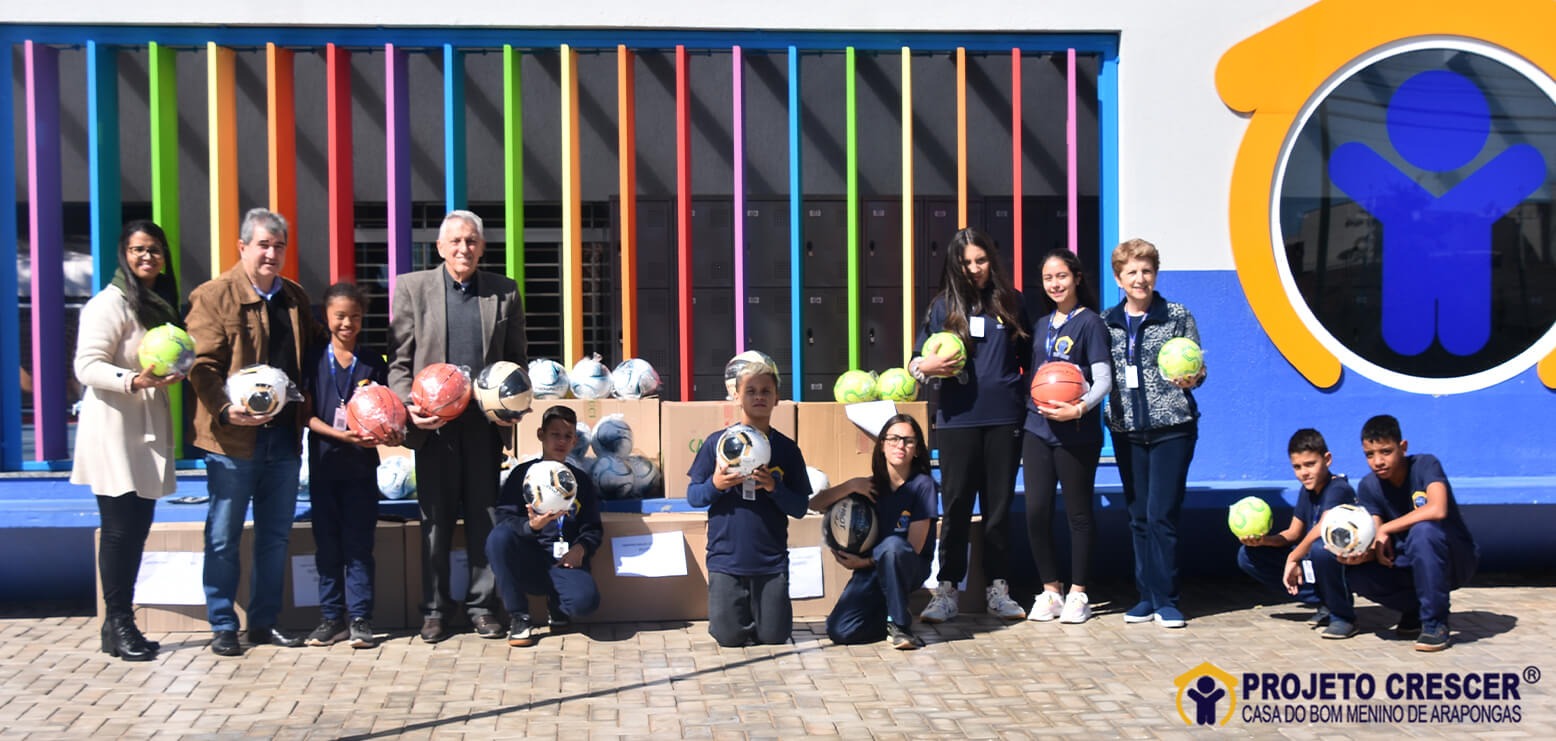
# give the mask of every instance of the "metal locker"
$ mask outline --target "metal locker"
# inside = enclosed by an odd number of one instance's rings
[[[824,288],[803,292],[802,297],[801,315],[802,321],[803,365],[806,373],[827,374],[838,374],[848,369],[847,290],[842,288]]]
[[[833,386],[839,374],[829,374],[807,373],[804,379],[804,384],[801,390],[800,401],[834,401]]]
[[[903,365],[902,291],[895,287],[868,287],[864,290],[862,311],[864,323],[861,356],[864,369],[878,372]]]
[[[773,358],[782,373],[792,366],[793,353],[791,331],[791,299],[788,287],[775,288],[749,288],[745,297],[745,348],[763,352]]]
[[[902,242],[901,201],[875,200],[864,202],[863,207],[861,234],[861,250],[862,270],[865,286],[898,286],[902,284]]]
[[[640,199],[638,203],[637,253],[638,285],[640,289],[669,289],[675,286],[676,254],[677,248],[672,204],[668,201]],[[619,215],[616,221],[616,229],[620,229]],[[618,232],[617,246],[621,243]]]
[[[974,218],[975,227],[986,233],[994,242],[1002,266],[1007,275],[1014,277],[1014,258],[1015,228],[1012,197],[1000,197],[984,198],[981,218]],[[1027,260],[1034,259],[1033,245],[1028,241],[1023,244],[1023,253]],[[1024,231],[1030,232],[1030,223],[1024,223]]]
[[[733,286],[733,243],[732,200],[703,198],[693,200],[691,219],[692,241],[692,285],[698,288],[729,288]]]
[[[847,286],[847,221],[846,202],[842,200],[818,200],[806,200],[802,205],[802,278],[805,289],[842,288]]]
[[[667,289],[645,289],[638,292],[639,331],[640,335],[639,356],[650,363],[660,375],[662,384],[661,397],[668,399],[679,399],[679,389],[673,382],[679,368],[678,341],[678,315],[674,301],[674,294]]]
[[[693,375],[716,372],[721,374],[725,365],[734,354],[734,294],[732,288],[702,288],[693,291],[692,298],[693,327],[692,370]]]
[[[693,377],[692,401],[716,401],[728,399],[727,389],[721,367],[717,375],[700,374]]]
[[[786,288],[790,285],[791,245],[788,201],[776,199],[747,200],[744,213],[745,263],[745,280],[748,288]]]

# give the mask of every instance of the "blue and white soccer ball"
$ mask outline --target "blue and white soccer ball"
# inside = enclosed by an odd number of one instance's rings
[[[633,472],[626,458],[610,456],[595,459],[590,471],[591,476],[594,480],[602,498],[610,500],[631,498],[633,487]]]
[[[621,413],[606,415],[595,425],[593,433],[593,450],[598,457],[624,457],[631,454],[634,444],[633,431]]]
[[[663,498],[663,477],[661,469],[652,459],[639,455],[633,455],[627,458],[627,462],[632,474],[632,486],[631,497],[635,499]]]
[[[597,399],[610,397],[612,389],[611,371],[602,363],[599,354],[582,357],[573,367],[568,375],[571,390],[574,396],[581,399]]]
[[[565,367],[557,361],[548,359],[535,359],[528,364],[528,371],[534,390],[534,396],[538,399],[559,399],[568,397],[570,389],[569,375]]]
[[[612,380],[615,396],[625,399],[638,399],[659,394],[661,386],[661,379],[651,364],[641,358],[631,358],[620,363],[612,372]]]
[[[582,468],[581,462],[588,455],[593,438],[593,434],[589,425],[583,421],[579,421],[576,426],[576,438],[574,446],[568,457],[569,461]]]
[[[387,499],[405,499],[414,497],[417,489],[414,461],[412,456],[390,456],[381,462],[377,469],[377,483],[380,493]]]

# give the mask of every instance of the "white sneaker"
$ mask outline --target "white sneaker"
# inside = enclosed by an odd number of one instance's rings
[[[955,618],[959,612],[957,603],[959,594],[954,583],[942,581],[933,591],[931,599],[929,603],[920,615],[920,620],[925,623],[941,623]]]
[[[985,590],[989,613],[1004,619],[1019,620],[1026,618],[1026,611],[1009,597],[1008,585],[1004,579],[997,579]]]
[[[1059,618],[1061,623],[1072,624],[1082,624],[1091,618],[1092,611],[1089,605],[1089,599],[1086,593],[1071,591],[1065,601]]]
[[[1055,592],[1044,590],[1039,594],[1027,616],[1027,620],[1046,622],[1061,617],[1062,610],[1065,606],[1064,600]]]

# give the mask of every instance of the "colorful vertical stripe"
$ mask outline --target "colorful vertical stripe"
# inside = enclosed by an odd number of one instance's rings
[[[956,151],[957,172],[956,179],[958,217],[958,229],[964,229],[970,225],[968,209],[968,166],[967,143],[966,50],[963,46],[955,49]]]
[[[21,330],[19,303],[18,253],[16,216],[17,194],[14,176],[0,177],[0,255],[5,256],[0,261],[0,336],[7,341],[0,341],[0,464],[7,470],[16,470],[22,467]],[[16,164],[13,144],[16,140],[13,115],[2,115],[0,121],[0,173],[16,173]],[[7,52],[0,55],[0,80],[14,80],[13,54]],[[13,89],[11,84],[0,85],[0,111],[14,111]]]
[[[861,368],[860,310],[859,241],[859,213],[856,60],[855,49],[851,46],[845,48],[845,81],[846,195],[847,210],[846,262],[848,339],[848,369]]]
[[[62,169],[60,155],[60,101],[59,54],[56,49],[27,40],[24,47],[28,174],[28,203],[31,274],[32,356],[31,360],[35,460],[40,462],[68,457],[65,381],[66,377],[63,316],[63,278]]]
[[[1067,234],[1067,245],[1072,253],[1078,253],[1078,164],[1076,50],[1070,47],[1067,51],[1066,76],[1066,144]]]
[[[395,282],[395,277],[411,269],[412,209],[410,145],[411,140],[408,65],[408,55],[404,50],[388,43],[385,47],[385,99],[386,171],[388,264],[391,290]]]
[[[914,225],[914,197],[912,59],[911,49],[905,45],[901,50],[901,139],[902,193],[901,204],[902,278],[903,368],[907,367],[913,355],[915,338],[914,323],[916,300]]]
[[[109,284],[117,267],[117,236],[123,222],[122,209],[118,94],[118,70],[115,48],[89,41],[87,45],[87,79],[89,186],[91,219],[91,240],[94,294]]]
[[[737,45],[731,48],[732,90],[732,122],[731,126],[733,194],[733,239],[735,351],[739,353],[745,351],[745,297],[746,291],[745,268],[745,208],[743,64],[741,47]]]
[[[444,118],[444,183],[446,211],[458,210],[467,208],[466,112],[464,74],[464,55],[451,44],[443,44]]]
[[[168,265],[176,269],[181,263],[181,229],[180,182],[178,160],[179,151],[176,52],[167,46],[154,42],[149,45],[148,54],[152,218],[163,230],[168,240]],[[183,420],[184,394],[182,387],[170,387],[169,391],[171,416],[175,420]],[[175,456],[183,457],[184,425],[175,423],[173,430]],[[211,277],[220,274],[221,267],[212,265]],[[190,285],[196,281],[184,281]]]
[[[503,143],[505,222],[505,262],[507,275],[517,282],[521,300],[526,294],[524,262],[524,211],[521,73],[522,54],[510,45],[503,45]]]
[[[691,400],[693,385],[693,322],[691,296],[691,262],[692,256],[691,219],[690,101],[689,78],[689,61],[686,48],[678,44],[675,48],[675,99],[677,252],[677,297],[679,340],[680,393],[682,400]]]
[[[789,174],[790,264],[791,354],[792,375],[790,385],[794,401],[802,399],[804,345],[802,299],[803,276],[802,165],[800,84],[801,80],[798,48],[792,45],[787,48],[788,85],[787,90]]]
[[[210,260],[214,276],[237,262],[237,243],[239,235],[236,111],[235,96],[235,51],[209,42],[207,46],[207,94],[208,170],[210,213]]]
[[[561,83],[561,106],[562,218],[562,325],[563,353],[567,363],[583,356],[583,334],[581,202],[577,61],[577,55],[570,45],[562,44],[560,51]]]
[[[635,63],[634,54],[624,45],[617,45],[618,83],[617,89],[618,127],[620,236],[622,349],[623,359],[639,356],[637,297],[637,229]]]
[[[294,53],[269,42],[266,46],[268,200],[270,210],[286,217],[290,224],[289,248],[285,251],[282,274],[295,281],[300,279],[300,253],[296,185],[297,181]]]
[[[329,279],[331,283],[355,278],[354,227],[354,183],[350,52],[334,44],[327,44],[326,49],[326,104],[329,237]]]
[[[1021,72],[1022,56],[1020,48],[1011,49],[1011,87],[1012,178],[1013,260],[1014,287],[1018,292],[1024,289],[1024,239],[1023,168],[1022,76]]]

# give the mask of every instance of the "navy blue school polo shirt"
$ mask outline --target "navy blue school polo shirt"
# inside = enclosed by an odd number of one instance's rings
[[[309,350],[303,382],[305,391],[313,401],[308,413],[333,427],[336,409],[349,399],[360,383],[366,379],[387,386],[387,363],[375,352],[357,350],[354,366],[332,363],[327,342]],[[376,449],[340,443],[321,435],[309,433],[309,480],[344,480],[362,477],[375,480],[379,458]]]
[[[716,489],[711,482],[717,464],[715,451],[724,429],[708,434],[687,473],[691,481],[686,496],[691,507],[708,507],[707,567],[709,571],[738,576],[752,576],[785,573],[788,567],[788,517],[799,518],[805,516],[811,489],[806,465],[798,445],[774,428],[767,433],[771,451],[769,470],[777,483],[774,492],[757,491],[753,500],[746,500],[739,486],[727,491]]]

